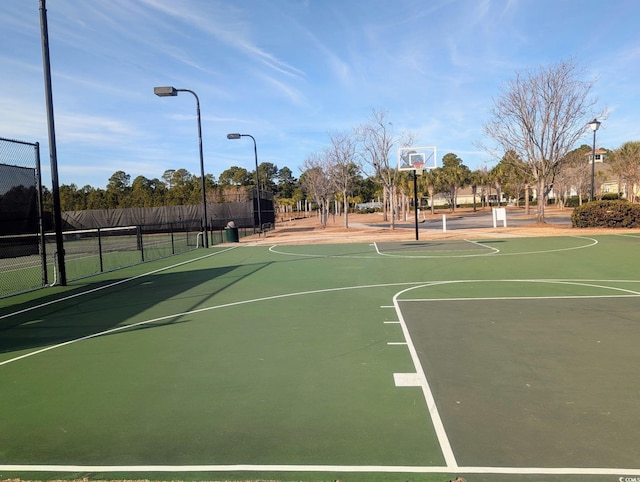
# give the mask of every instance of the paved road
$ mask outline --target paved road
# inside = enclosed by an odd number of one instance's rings
[[[493,228],[493,220],[492,213],[486,213],[463,215],[459,215],[455,213],[445,213],[447,230]],[[523,212],[513,212],[507,211],[507,226],[520,226],[534,223],[536,221],[530,216],[525,216]],[[431,218],[419,223],[419,229],[442,230],[443,223],[442,216],[438,216]],[[545,217],[546,223],[562,226],[571,226],[570,214],[562,215],[556,215]],[[413,219],[396,224],[401,228],[416,228]],[[503,226],[502,221],[498,221],[497,227]]]

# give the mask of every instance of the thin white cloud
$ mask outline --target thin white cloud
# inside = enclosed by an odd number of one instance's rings
[[[288,19],[296,28],[300,33],[310,41],[312,45],[324,58],[324,62],[320,59],[319,63],[324,63],[329,66],[335,77],[339,79],[340,83],[346,86],[351,86],[354,80],[351,67],[348,62],[344,60],[324,43],[313,33],[311,28],[304,25],[295,18],[289,17]],[[313,54],[307,54],[316,59],[315,51]],[[341,45],[343,52],[346,46]]]
[[[217,2],[208,2],[208,10],[214,10],[212,15],[202,15],[201,9],[187,4],[177,5],[174,1],[158,0],[141,0],[142,2],[155,9],[183,21],[196,28],[211,35],[231,48],[241,51],[260,62],[264,65],[284,75],[296,78],[302,78],[306,75],[300,70],[279,59],[272,54],[259,47],[252,42],[247,32],[251,28],[243,22],[241,18],[233,15],[233,8],[222,9]],[[223,21],[218,21],[217,18],[223,18]]]
[[[0,117],[0,136],[30,142],[39,142],[43,140],[43,136],[46,132],[46,121],[44,107],[44,98],[42,103],[32,102],[27,103],[24,99],[2,96],[0,99],[0,112],[4,113]]]
[[[275,92],[279,93],[286,98],[293,104],[299,106],[306,105],[306,100],[303,94],[297,89],[271,76],[261,73],[254,74],[265,82],[275,88]]]
[[[66,142],[78,144],[90,144],[100,146],[111,146],[126,143],[135,142],[142,134],[135,125],[118,119],[82,114],[61,113],[56,115],[56,128],[57,132],[56,137],[62,142]]]

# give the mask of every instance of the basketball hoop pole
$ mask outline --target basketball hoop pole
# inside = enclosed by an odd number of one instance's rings
[[[436,168],[436,146],[405,146],[398,149],[398,171],[413,171],[414,193],[414,206],[415,228],[415,239],[419,240],[418,198],[417,187],[417,180],[418,170],[421,174],[427,169],[432,169]]]
[[[415,237],[416,241],[419,240],[418,219],[418,205],[417,182],[417,172],[414,168],[413,172],[414,192],[414,206],[415,228]]]

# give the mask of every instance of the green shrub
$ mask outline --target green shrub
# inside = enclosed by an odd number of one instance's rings
[[[601,196],[601,200],[616,200],[620,199],[620,197],[618,193],[605,193]]]
[[[635,228],[640,227],[640,205],[630,203],[625,200],[601,200],[599,201],[589,202],[575,208],[571,216],[572,223],[573,227],[583,228],[588,227],[625,228]]]
[[[580,200],[579,196],[570,196],[572,197],[568,197],[565,203],[565,207],[576,207],[580,205]]]

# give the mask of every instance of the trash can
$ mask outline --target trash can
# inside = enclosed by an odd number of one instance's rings
[[[233,221],[230,221],[227,225],[225,229],[226,238],[226,242],[230,243],[235,242],[239,242],[239,238],[238,229]]]

